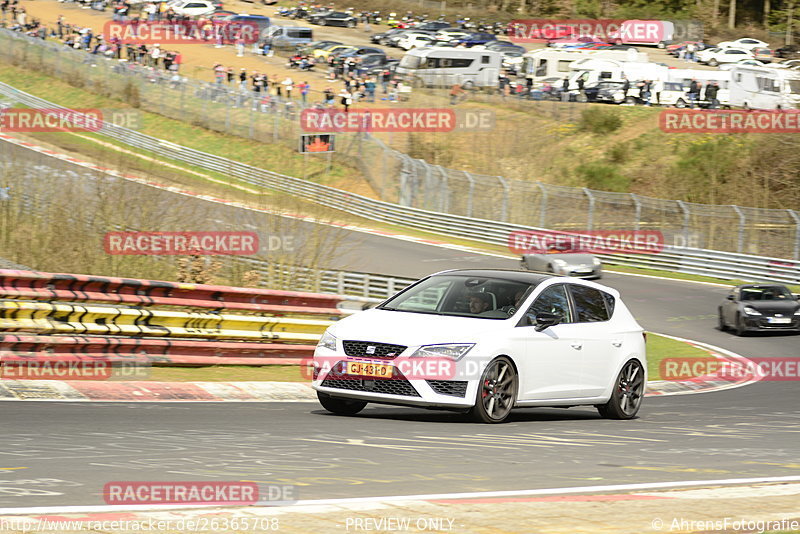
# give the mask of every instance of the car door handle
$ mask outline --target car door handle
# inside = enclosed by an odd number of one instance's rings
[[[612,341],[612,346],[617,347],[617,348],[622,346],[622,342],[620,341]]]
[[[571,347],[577,350],[580,350],[582,347],[582,343],[570,343]]]

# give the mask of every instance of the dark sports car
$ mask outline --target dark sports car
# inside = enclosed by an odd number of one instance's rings
[[[800,302],[785,286],[774,284],[749,284],[735,287],[729,293],[726,301],[719,306],[719,328],[723,331],[732,328],[738,336],[744,335],[750,331],[785,331],[800,332]]]
[[[343,12],[330,12],[316,15],[311,15],[307,18],[311,23],[324,26],[337,26],[354,28],[357,24],[357,19],[354,17]]]

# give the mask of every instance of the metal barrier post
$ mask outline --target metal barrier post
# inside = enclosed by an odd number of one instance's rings
[[[641,212],[641,202],[636,194],[631,193],[631,199],[633,200],[635,208],[635,229],[636,231],[640,230]]]
[[[677,200],[676,203],[680,208],[684,214],[683,225],[684,242],[688,249],[689,237],[689,231],[690,215],[688,209],[683,201]]]
[[[443,190],[441,194],[442,196],[440,204],[440,211],[446,213],[450,213],[450,200],[449,179],[449,175],[441,165],[436,165],[443,180],[442,184]]]
[[[739,225],[737,243],[737,252],[742,253],[744,246],[745,228],[745,224],[746,218],[743,212],[738,206],[732,205],[733,209],[739,218]]]
[[[589,202],[589,208],[587,218],[587,230],[593,230],[593,224],[595,204],[595,198],[591,192],[588,188],[583,188],[584,193],[587,195]]]
[[[465,176],[469,182],[469,189],[467,203],[467,216],[472,218],[473,206],[474,179],[470,173],[466,171],[462,171]]]
[[[540,209],[540,217],[539,226],[543,228],[546,227],[546,216],[548,200],[548,195],[547,190],[545,186],[542,182],[536,182],[536,185],[540,188],[541,192]]]
[[[506,222],[508,221],[508,206],[510,194],[509,186],[506,180],[502,176],[497,176],[498,181],[502,185],[503,189],[503,201],[500,219],[501,221]]]
[[[787,210],[789,214],[794,220],[796,224],[795,241],[793,255],[794,259],[800,260],[800,214],[793,210]]]

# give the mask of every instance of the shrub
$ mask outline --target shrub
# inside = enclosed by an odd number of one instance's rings
[[[612,108],[591,107],[581,112],[580,129],[589,131],[596,134],[605,134],[613,132],[619,129],[622,125],[622,120],[618,111]]]

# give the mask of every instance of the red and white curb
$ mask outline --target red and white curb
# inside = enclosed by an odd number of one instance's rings
[[[734,380],[711,374],[678,381],[664,380],[647,382],[647,394],[663,396],[712,392],[742,387],[762,380],[764,376],[756,375],[745,375]],[[750,360],[731,351],[709,344],[660,333],[656,333],[657,335],[685,343],[698,349],[705,351],[719,361],[739,364],[744,369],[752,368]]]

